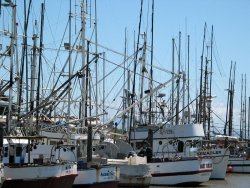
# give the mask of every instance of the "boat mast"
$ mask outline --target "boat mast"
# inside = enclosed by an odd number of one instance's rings
[[[183,71],[183,75],[182,79],[183,81],[182,86],[182,90],[183,94],[181,95],[183,95],[182,108],[182,122],[181,120],[182,124],[185,124],[186,123],[185,110],[184,111],[185,107],[185,102],[186,88],[186,74],[184,69]]]
[[[234,97],[234,93],[235,77],[236,63],[235,61],[234,66],[233,70],[234,70],[233,75],[230,91],[230,101],[229,116],[229,136],[232,136],[232,130],[233,114],[233,107]]]
[[[98,60],[99,58],[95,58],[95,70],[96,78],[95,76],[96,81],[95,79],[96,83],[96,89],[95,87],[96,93],[95,100],[96,116],[96,122],[97,124],[98,110]],[[98,57],[98,47],[97,49],[98,44],[97,31],[98,31],[97,28],[97,7],[96,0],[95,1],[95,53],[97,57]],[[98,126],[98,124],[95,125]]]
[[[231,60],[230,73],[229,77],[228,90],[227,104],[226,115],[226,120],[224,128],[224,135],[228,135],[226,134],[227,126],[228,125],[230,121],[229,122],[228,117],[230,118],[229,114],[230,110],[231,92],[232,92],[231,89],[232,85],[231,87],[232,81],[231,82],[232,67],[232,62]]]
[[[190,35],[188,35],[188,61],[187,59],[188,63],[188,83],[187,90],[188,94],[187,99],[189,105],[190,97],[190,82],[189,84],[190,80],[190,64],[189,59],[190,51],[189,53],[190,48],[189,50],[190,44]],[[188,124],[190,124],[190,107],[188,104]]]
[[[38,107],[40,102],[40,80],[42,68],[42,58],[43,42],[43,34],[44,18],[44,3],[42,3],[41,6],[41,23],[40,28],[41,26],[40,33],[40,37],[39,52],[39,56],[38,73],[38,78],[37,76],[38,80],[37,87],[36,102],[36,106]],[[37,110],[36,113],[36,128],[38,132],[39,115],[39,110]]]
[[[16,96],[17,100],[16,102],[18,102],[20,97],[19,93],[20,89],[20,80],[19,63],[18,55],[17,42],[17,29],[16,12],[16,6],[14,3],[13,10],[13,33],[14,31],[13,35],[14,39],[13,39],[14,44],[13,44],[15,47],[16,48],[15,53],[15,80],[17,88]],[[16,107],[19,108],[19,106]],[[14,48],[12,49],[14,50]],[[12,52],[14,53],[14,51]]]
[[[178,125],[179,123],[179,104],[180,100],[179,102],[180,98],[180,67],[181,59],[180,61],[181,57],[180,55],[181,51],[181,32],[179,32],[179,44],[178,59],[178,77],[176,82],[177,84],[177,94],[176,109],[176,123],[174,124]]]
[[[71,77],[72,73],[71,70],[72,72],[71,68],[72,70],[71,63],[71,55],[72,51],[71,42],[71,15],[72,17],[71,8],[71,0],[68,2],[70,3],[69,6],[69,19],[68,17],[69,21],[69,59],[68,57],[69,64],[68,68],[69,72],[68,74],[69,76],[69,80],[70,80],[68,84],[68,102],[67,115],[66,119],[69,120],[70,116],[71,100]]]
[[[242,134],[243,120],[243,95],[242,97],[243,93],[243,74],[240,76],[242,76],[241,85],[241,103],[240,118],[240,138],[242,141]]]
[[[87,121],[88,112],[87,114],[88,100],[88,95],[90,98],[91,91],[90,84],[91,86],[89,79],[90,79],[89,68],[89,49],[90,41],[87,41],[87,58],[86,75],[86,88],[85,95],[86,100],[85,107],[85,126],[86,124],[88,128],[87,145],[87,162],[91,162],[92,160],[92,132],[93,132],[91,124],[92,119],[89,120],[89,124]],[[89,102],[90,110],[89,108],[90,118],[91,116],[91,101],[89,101]]]
[[[139,48],[139,44],[140,34],[141,26],[142,12],[143,4],[143,0],[141,0],[140,15],[138,30],[138,34],[136,47],[134,63],[134,71],[133,80],[132,97],[131,96],[132,104],[133,105],[134,102],[135,104],[135,88],[136,74],[137,64],[137,60]],[[134,108],[132,108],[130,114],[131,118],[130,116],[130,131],[128,132],[131,132],[132,126],[133,121],[134,123]],[[129,137],[129,144],[130,142],[130,135]],[[135,126],[133,123],[133,127]]]
[[[197,112],[198,114],[197,113],[198,118],[197,116],[198,123],[201,123],[202,117],[201,118],[202,114],[202,107],[203,109],[202,104],[203,97],[202,94],[202,90],[203,74],[203,60],[204,50],[205,44],[206,28],[206,22],[204,28],[203,43],[202,49],[201,62],[201,68],[200,83],[200,90],[199,103]]]
[[[150,72],[150,93],[153,89],[153,57],[154,41],[154,10],[154,0],[152,0],[152,15],[151,20],[152,18],[151,27],[151,55]],[[152,123],[152,108],[153,94],[149,96],[150,100],[149,101],[149,125],[153,124]],[[151,127],[148,130],[148,142],[150,147],[152,148],[153,146],[153,131]]]
[[[153,55],[154,41],[154,0],[152,0],[152,15],[151,20],[152,18],[151,22],[152,26],[151,24],[151,54],[150,71],[150,91],[152,90],[153,86],[153,57],[154,53]],[[152,121],[152,101],[153,96],[151,95],[150,94],[149,109],[149,125],[151,125]]]
[[[246,125],[246,111],[247,107],[246,102],[247,101],[246,98],[246,73],[245,75],[245,80],[243,81],[245,81],[244,85],[245,83],[244,90],[245,88],[244,99],[244,138],[246,141],[246,130],[247,132]]]
[[[185,49],[185,67],[183,68],[182,75],[182,122],[181,120],[182,124],[186,124],[187,120],[186,122],[186,117],[185,113],[186,113],[185,109],[186,99],[186,88],[187,90],[186,81],[187,81],[186,78],[187,80],[186,76],[187,78],[186,71],[186,64],[187,60],[186,53],[187,55],[187,50]],[[186,42],[187,44],[186,40],[187,42],[186,37],[186,32],[188,31],[185,31],[185,47],[186,49]],[[184,29],[187,30],[187,28]]]
[[[211,41],[210,56],[211,60],[210,58],[210,79],[209,94],[209,100],[208,98],[210,105],[209,103],[208,110],[208,139],[210,139],[210,130],[211,124],[210,126],[211,122],[211,110],[212,94],[212,81],[213,65],[213,52],[212,54],[213,50],[213,24],[212,26],[211,37]]]
[[[9,99],[8,114],[6,130],[6,133],[9,133],[12,123],[12,113],[13,95],[13,85],[14,81],[13,76],[14,72],[13,74],[14,67],[13,69],[14,59],[14,45],[16,38],[16,5],[11,2],[8,4],[4,4],[5,7],[6,6],[10,6],[12,9],[12,18],[11,31],[12,29],[10,36],[11,34],[10,54],[11,55],[10,60],[10,78],[9,95]],[[2,5],[3,7],[3,4],[1,4]]]
[[[147,71],[145,65],[146,61],[145,63],[146,59],[145,61],[146,57],[146,50],[147,40],[146,42],[147,38],[146,33],[144,33],[143,36],[144,36],[144,40],[143,49],[141,61],[141,77],[140,86],[141,84],[140,93],[140,98],[144,97],[143,96],[144,80],[145,72]],[[140,123],[142,126],[142,113],[143,115],[142,109],[143,103],[140,103],[139,109]]]
[[[127,100],[127,96],[125,91],[126,75],[126,65],[127,49],[127,31],[125,27],[125,33],[124,48],[124,60],[123,75],[123,84],[124,82],[123,89],[123,99],[122,97],[123,105],[123,111],[126,107]],[[122,117],[122,130],[125,132],[124,130],[126,130],[125,127],[126,119],[126,115],[125,113]]]
[[[208,70],[207,72],[208,66],[208,60],[206,56],[205,60],[206,64],[205,65],[204,80],[204,84],[203,97],[203,102],[202,117],[203,127],[205,134],[206,138],[208,136],[207,133],[206,121],[207,117],[206,119],[207,114],[206,111],[207,95],[207,82]]]
[[[82,83],[81,90],[82,88],[81,95],[81,103],[82,101],[81,108],[81,118],[85,117],[86,111],[85,113],[86,107],[85,108],[86,102],[86,94],[85,96],[86,90],[86,81],[85,70],[84,68],[86,63],[85,62],[85,19],[84,4],[84,0],[82,0],[81,5],[81,33],[82,51],[82,68],[83,66],[82,73]],[[81,122],[81,126],[84,127],[86,126],[86,122],[85,120]]]
[[[27,36],[28,22],[30,13],[31,3],[32,0],[29,1],[28,9],[28,13],[26,15],[26,0],[24,0],[24,30],[23,43],[21,57],[20,77],[20,81],[19,94],[19,99],[17,105],[18,103],[18,121],[17,121],[20,127],[20,121],[21,104],[22,99],[23,81],[24,72],[25,58],[26,56],[26,65],[27,63]],[[26,106],[25,110],[27,114],[28,111],[28,102],[27,98],[26,98]],[[28,96],[26,92],[26,96],[27,97],[27,95]]]
[[[174,118],[172,118],[173,117],[174,117],[174,81],[175,82],[173,78],[174,78],[174,70],[175,72],[174,64],[175,58],[174,60],[175,53],[175,49],[174,51],[175,47],[175,40],[176,39],[172,38],[172,93],[171,91],[172,96],[171,99],[173,100],[171,100],[171,125],[173,125],[173,120]]]
[[[242,119],[241,134],[241,139],[244,140],[245,132],[245,124],[246,126],[245,118],[246,114],[245,109],[246,109],[245,96],[245,88],[246,90],[245,82],[245,78],[243,74],[242,75]]]
[[[127,90],[126,94],[127,100],[127,106],[130,106],[130,101],[131,103],[130,98],[130,85],[131,75],[129,67],[129,63],[128,62],[127,73]],[[129,116],[129,112],[127,112],[128,116],[127,125],[127,131],[129,131],[130,121],[130,119],[133,117]]]
[[[34,93],[35,95],[35,88],[36,74],[37,58],[37,53],[36,55],[37,49],[37,38],[38,38],[36,33],[34,33],[32,38],[33,42],[33,50],[32,48],[33,54],[33,60],[31,62],[31,82],[30,99],[30,111],[33,111],[34,109],[35,97]],[[32,113],[29,120],[30,120],[30,127],[29,131],[33,132],[33,113]],[[35,19],[35,26],[37,26],[37,22]]]
[[[25,71],[26,73],[25,78],[26,86],[25,84],[26,89],[25,87],[26,91],[26,115],[29,111],[29,101],[28,103],[29,99],[29,66],[28,57],[27,44],[28,46],[27,41],[27,29],[26,31],[26,35],[24,36],[26,39],[25,38],[26,42],[26,46],[24,47],[25,49],[24,48],[25,53],[22,55],[25,56]],[[31,0],[29,1],[29,5],[27,19],[27,24],[26,28],[28,29],[28,24],[30,12],[32,7],[31,6]]]
[[[105,54],[105,52],[103,52],[102,56],[103,54],[103,123],[105,120],[105,94],[106,96],[105,91],[105,86],[106,88],[105,83],[106,78],[105,80],[106,74],[106,64],[105,57],[106,59]]]

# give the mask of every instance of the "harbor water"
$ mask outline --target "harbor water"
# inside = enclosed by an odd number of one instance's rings
[[[249,188],[250,186],[250,174],[244,174],[228,173],[226,176],[225,180],[211,180],[196,187],[205,188]],[[150,186],[150,188],[174,188],[171,186]],[[179,186],[178,188],[180,188]]]

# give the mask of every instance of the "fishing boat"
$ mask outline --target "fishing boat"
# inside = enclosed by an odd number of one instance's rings
[[[121,187],[149,187],[150,185],[151,180],[152,176],[151,174],[149,165],[147,163],[147,159],[144,155],[144,157],[139,156],[134,152],[132,147],[126,142],[122,140],[118,139],[120,140],[116,140],[115,144],[110,142],[103,142],[99,144],[94,147],[95,152],[93,152],[99,155],[99,156],[106,157],[107,159],[107,163],[110,164],[117,166],[120,170],[120,180],[118,185]]]
[[[211,159],[201,159],[197,157],[186,157],[188,158],[170,159],[164,158],[166,159],[158,158],[157,158],[153,160],[157,162],[150,162],[148,163],[150,167],[152,177],[151,184],[152,185],[198,185],[205,182],[209,181],[210,176],[212,171],[212,163]]]
[[[213,166],[213,170],[210,179],[216,179],[220,180],[225,179],[227,170],[229,168],[227,168],[229,161],[230,152],[229,147],[225,147],[224,145],[221,145],[219,140],[215,139],[216,140],[203,141],[204,146],[205,145],[207,144],[207,146],[197,152],[198,155],[201,156],[209,156],[212,158]]]
[[[202,157],[211,158],[213,164],[213,168],[210,179],[224,179],[226,175],[227,168],[229,157],[229,146],[225,147],[223,143],[223,146],[220,141],[220,137],[217,136],[208,141],[209,140],[204,140],[204,135],[203,126],[199,124],[187,124],[183,125],[172,126],[166,125],[166,126],[154,133],[154,147],[158,149],[152,151],[156,153],[154,154],[159,154],[164,153],[165,156],[172,157],[176,155],[186,157],[184,156],[193,157],[197,156]],[[148,134],[147,129],[143,128],[144,127],[136,129],[134,136],[138,139],[132,140],[133,145],[138,145],[139,143],[143,144]]]
[[[127,157],[123,159],[108,159],[108,164],[111,164],[116,166],[119,167],[120,171],[120,179],[119,184],[118,182],[119,187],[149,187],[151,182],[152,176],[151,174],[149,165],[147,163],[146,158],[137,156],[138,155],[134,154]]]
[[[247,142],[243,141],[239,141],[237,138],[233,137],[229,137],[230,151],[229,161],[228,166],[228,172],[235,173],[250,173],[250,150]],[[234,140],[231,139],[234,138]]]
[[[62,160],[56,154],[61,146],[55,146],[43,145],[43,147],[51,151],[48,157],[44,152],[34,151],[43,143],[40,143],[41,137],[33,137],[35,136],[24,137],[16,136],[18,137],[9,136],[4,138],[4,151],[3,161],[4,167],[4,174],[2,178],[2,183],[1,188],[15,188],[24,187],[29,188],[36,187],[43,188],[41,187],[54,188],[71,188],[75,179],[77,175],[77,167],[76,163],[70,161]]]
[[[73,183],[73,187],[100,187],[107,186],[112,188],[117,187],[119,181],[120,173],[120,169],[113,165],[108,164],[106,158],[92,156],[91,162],[87,160],[87,154],[90,150],[87,150],[87,142],[88,136],[87,132],[88,132],[86,127],[77,127],[73,124],[66,124],[62,125],[58,124],[56,126],[48,125],[44,122],[45,123],[41,123],[41,128],[40,135],[46,137],[46,142],[49,143],[57,142],[61,142],[65,145],[72,144],[75,146],[74,155],[70,155],[67,151],[60,154],[62,158],[69,160],[74,160],[77,164],[77,171],[78,175]],[[93,146],[100,141],[100,135],[101,134],[97,133],[92,135],[91,139]],[[92,121],[92,127],[94,124]]]
[[[78,166],[77,173],[78,171],[78,176],[75,180],[73,186],[74,188],[91,187],[95,188],[100,187],[107,187],[114,188],[118,187],[119,177],[119,170],[117,167],[113,166],[95,163],[91,164],[89,167],[83,166],[80,165],[80,161],[78,162]]]
[[[227,167],[229,162],[229,149],[219,148],[215,148],[209,151],[205,151],[199,152],[200,157],[201,156],[208,156],[212,158],[213,168],[210,178],[211,179],[215,179],[222,180],[226,178]]]
[[[246,155],[242,156],[238,156],[238,155],[236,156],[230,156],[228,166],[228,172],[233,173],[250,173],[250,160],[248,156],[248,159]]]
[[[235,71],[236,67],[236,62],[231,62],[231,64],[229,82],[231,82],[234,84],[229,85],[228,94],[228,106],[226,117],[226,122],[224,128],[224,136],[221,141],[223,143],[229,145],[230,151],[229,161],[228,166],[228,172],[239,173],[250,173],[250,165],[249,132],[249,128],[247,131],[246,124],[246,120],[243,119],[247,117],[246,110],[244,110],[244,105],[246,108],[246,74],[245,77],[245,82],[243,82],[243,76],[242,74],[241,89],[241,99],[240,128],[239,133],[237,136],[233,136],[233,111],[234,107],[233,105],[235,88],[234,90]],[[248,136],[247,134],[248,131]]]
[[[193,150],[191,144],[185,143],[180,139],[186,138],[187,139],[191,137],[185,137],[191,133],[199,134],[199,131],[197,129],[193,129],[187,125],[186,129],[184,124],[179,126],[174,126],[170,128],[163,128],[153,134],[153,148],[148,148],[147,138],[148,136],[148,131],[147,127],[139,127],[131,132],[131,144],[135,146],[138,155],[147,156],[148,158],[148,164],[150,167],[152,177],[151,184],[154,185],[171,185],[194,184],[200,184],[204,182],[208,181],[211,175],[213,167],[212,158],[209,156],[198,156]],[[185,130],[181,128],[185,128]]]

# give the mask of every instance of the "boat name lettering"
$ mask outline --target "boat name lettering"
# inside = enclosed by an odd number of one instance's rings
[[[109,171],[107,172],[101,172],[101,176],[113,176],[114,174],[114,172],[113,171]]]
[[[165,133],[168,134],[174,134],[174,131],[172,130],[166,130]]]
[[[221,151],[202,151],[197,153],[199,154],[197,155],[206,155],[217,154],[221,154]]]

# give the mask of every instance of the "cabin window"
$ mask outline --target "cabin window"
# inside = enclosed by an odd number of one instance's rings
[[[9,150],[10,156],[14,156],[14,146],[12,145],[11,144]]]
[[[184,142],[183,141],[179,141],[178,144],[178,150],[179,152],[183,152],[184,146]]]
[[[21,156],[22,152],[22,146],[17,146],[16,149],[16,156],[19,157]]]
[[[8,157],[8,147],[4,147],[4,157]]]

